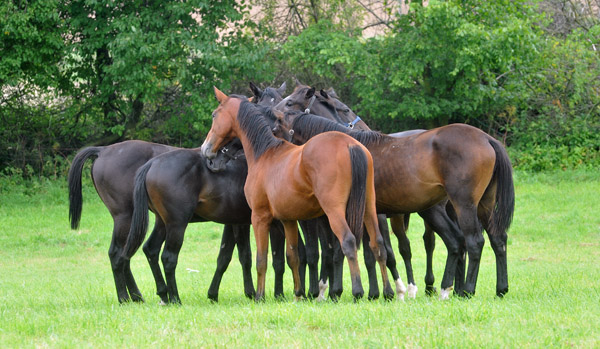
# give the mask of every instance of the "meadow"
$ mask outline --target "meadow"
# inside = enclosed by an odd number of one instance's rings
[[[142,304],[118,304],[107,253],[112,229],[112,221],[88,178],[84,182],[84,204],[80,230],[69,229],[66,180],[41,180],[25,181],[0,176],[0,345],[5,348],[40,347],[266,347],[548,347],[599,347],[600,342],[600,174],[597,170],[532,174],[515,172],[516,210],[508,241],[509,293],[502,299],[495,297],[495,259],[486,237],[476,295],[468,300],[453,297],[446,302],[424,294],[425,255],[422,240],[423,223],[416,215],[412,216],[409,234],[412,245],[414,267],[419,289],[418,298],[392,302],[362,300],[355,304],[351,298],[349,272],[345,270],[344,293],[339,303],[305,301],[293,303],[291,273],[286,269],[285,286],[287,301],[273,299],[273,273],[267,274],[267,300],[258,305],[244,297],[240,266],[235,255],[221,285],[219,303],[212,303],[205,297],[215,267],[222,226],[214,223],[191,224],[188,228],[177,270],[178,284],[183,306],[159,306],[151,273],[141,251],[132,258],[132,269],[146,302]],[[446,253],[438,237],[434,261],[436,285],[439,289]],[[401,276],[405,279],[404,266],[400,263]],[[368,287],[364,268],[363,283]]]

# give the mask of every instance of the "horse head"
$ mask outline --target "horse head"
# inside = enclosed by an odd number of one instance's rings
[[[237,136],[235,125],[236,125],[237,111],[242,100],[241,98],[235,98],[238,96],[228,96],[217,88],[214,87],[215,96],[219,102],[219,105],[212,114],[212,124],[206,138],[201,147],[201,153],[208,158],[211,159],[215,158],[218,150]]]

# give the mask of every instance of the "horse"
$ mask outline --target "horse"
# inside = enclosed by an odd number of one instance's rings
[[[274,136],[262,114],[271,110],[263,110],[235,96],[227,96],[215,87],[215,94],[220,106],[213,112],[212,126],[201,148],[202,153],[209,158],[216,156],[216,151],[234,136],[240,138],[247,158],[248,168],[248,177],[244,186],[244,191],[252,213],[251,219],[254,230],[257,249],[257,300],[264,299],[264,292],[268,242],[266,232],[273,219],[279,219],[284,226],[286,241],[286,252],[288,263],[293,272],[295,297],[302,297],[298,268],[297,239],[297,220],[314,218],[326,214],[332,229],[341,244],[344,254],[348,260],[352,282],[352,294],[356,300],[364,295],[356,255],[364,224],[370,237],[370,244],[381,270],[385,298],[393,298],[394,294],[391,288],[385,267],[386,253],[378,227],[375,206],[372,159],[365,147],[350,137],[341,133],[330,133],[319,136],[299,147]]]
[[[451,202],[461,231],[463,232],[469,259],[469,264],[463,291],[463,296],[472,296],[475,292],[481,252],[484,243],[481,228],[486,230],[496,256],[497,276],[496,294],[501,297],[508,292],[508,282],[506,262],[506,233],[511,224],[514,211],[514,188],[511,163],[506,151],[500,142],[479,129],[465,124],[453,124],[403,137],[394,137],[371,131],[353,131],[320,117],[297,111],[290,111],[279,117],[276,133],[280,135],[292,135],[298,144],[302,144],[324,132],[338,131],[346,133],[364,144],[374,157],[377,212],[389,214],[417,212],[430,222],[436,231],[444,226],[436,220],[444,215],[431,215],[431,209],[435,209],[437,204],[447,199]],[[450,292],[459,256],[459,248],[450,250],[442,283],[442,295],[445,299]]]
[[[294,92],[279,103],[276,108],[282,110],[303,110],[322,117],[324,113],[333,111],[339,124],[355,130],[370,130],[366,123],[346,105],[340,101],[332,88],[315,93],[315,89],[297,82]],[[399,251],[405,263],[408,284],[405,288],[397,272],[392,250],[388,248],[388,266],[396,282],[396,287],[399,299],[403,299],[405,291],[409,298],[415,298],[418,289],[414,280],[411,261],[412,257],[409,241],[406,234],[410,214],[395,214],[389,215],[392,229],[398,240]],[[451,223],[446,211],[451,210],[451,205],[448,209],[444,209],[444,203],[440,203],[438,208],[432,209],[430,215],[438,215],[437,221],[444,224],[439,233],[448,248],[455,249],[459,247],[462,234],[456,225]],[[431,295],[435,294],[432,259],[435,242],[434,230],[425,218],[425,231],[423,235],[427,257],[427,265],[425,278],[426,288],[426,294]],[[343,259],[338,246],[334,244],[334,252],[327,248],[327,244],[322,244],[324,260],[331,259],[328,255],[333,253],[337,257],[333,258],[336,267],[332,268],[323,267],[327,263],[322,263],[321,284],[331,275],[333,280],[341,280]],[[374,260],[369,250],[365,249],[365,263],[370,276],[375,275]],[[380,215],[380,228],[387,246],[389,246],[389,235],[385,215]],[[456,289],[460,289],[462,282],[464,262],[460,257],[457,264],[457,274]],[[375,278],[370,277],[370,298],[377,298],[378,292],[377,282]],[[391,134],[395,137],[404,137],[424,132],[426,130],[410,130]],[[330,288],[330,297],[335,298],[341,293],[341,282],[334,282],[335,288]],[[310,241],[307,237],[306,242],[308,255]]]
[[[113,231],[110,247],[108,252],[119,302],[121,303],[132,300],[140,303],[144,300],[132,274],[129,263],[120,259],[129,232],[133,210],[133,183],[136,170],[153,157],[180,148],[149,142],[130,140],[107,146],[86,147],[77,153],[72,162],[68,175],[69,197],[69,217],[72,229],[78,229],[82,211],[81,178],[84,164],[89,159],[95,157],[92,168],[92,179],[97,192],[113,218]],[[245,230],[249,231],[249,227],[236,226],[224,228],[223,242],[227,242],[227,248],[220,251],[218,262],[229,261],[234,246],[238,243],[238,250],[243,246],[244,240],[237,241],[237,237],[243,235]],[[279,100],[286,87],[285,82],[277,89],[267,87],[264,91],[253,89],[255,102],[263,104],[274,103],[279,94]],[[241,260],[245,281],[245,294],[254,295],[251,272],[251,257],[248,256]],[[214,276],[220,280],[219,272],[225,269],[219,264]],[[223,157],[227,157],[227,153],[223,153]],[[161,229],[158,225],[155,229]],[[225,254],[229,253],[229,259]]]

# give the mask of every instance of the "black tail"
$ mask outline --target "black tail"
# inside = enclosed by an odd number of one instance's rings
[[[152,161],[149,161],[137,170],[134,181],[133,204],[134,208],[129,232],[126,244],[123,251],[123,255],[127,258],[131,258],[133,256],[144,240],[148,227],[148,204],[149,200],[146,185],[146,176],[152,165]]]
[[[346,220],[350,228],[356,239],[357,248],[359,248],[363,233],[364,227],[364,219],[366,200],[366,183],[368,164],[366,155],[360,146],[350,146],[349,150],[352,168],[352,179],[351,188],[346,209]]]
[[[87,147],[78,152],[74,158],[68,173],[69,201],[69,218],[71,225],[71,229],[77,229],[79,226],[82,209],[82,171],[86,160],[93,156],[97,157],[103,147]]]
[[[511,162],[505,149],[498,141],[492,138],[489,142],[496,154],[496,161],[492,180],[496,180],[496,195],[495,206],[490,217],[489,232],[492,235],[507,231],[512,222],[515,204],[515,196]]]

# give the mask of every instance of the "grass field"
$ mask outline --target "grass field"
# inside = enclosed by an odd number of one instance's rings
[[[356,304],[351,300],[349,274],[345,271],[344,294],[339,303],[277,301],[272,297],[273,274],[267,276],[267,301],[258,305],[243,296],[241,269],[235,256],[223,280],[218,304],[209,303],[206,294],[215,266],[222,226],[210,223],[190,225],[179,260],[177,276],[183,306],[159,306],[151,273],[141,251],[132,260],[132,269],[146,300],[145,304],[118,305],[107,253],[112,227],[110,216],[96,194],[89,180],[85,181],[83,216],[80,231],[69,230],[66,186],[63,182],[41,181],[13,184],[5,177],[0,182],[0,347],[9,347],[263,347],[541,347],[552,346],[600,347],[600,173],[591,171],[532,175],[516,172],[516,211],[508,242],[509,292],[503,300],[495,297],[495,261],[486,237],[476,296],[469,300],[453,298],[444,302],[424,295],[425,256],[421,237],[423,225],[416,215],[412,216],[409,237],[412,242],[414,268],[420,290],[417,298],[405,302],[361,301]],[[439,238],[434,261],[437,288],[441,279],[446,252]],[[285,275],[287,299],[292,299],[291,273],[287,270]],[[366,287],[366,274],[363,269],[363,282]],[[200,270],[190,273],[185,268]]]

